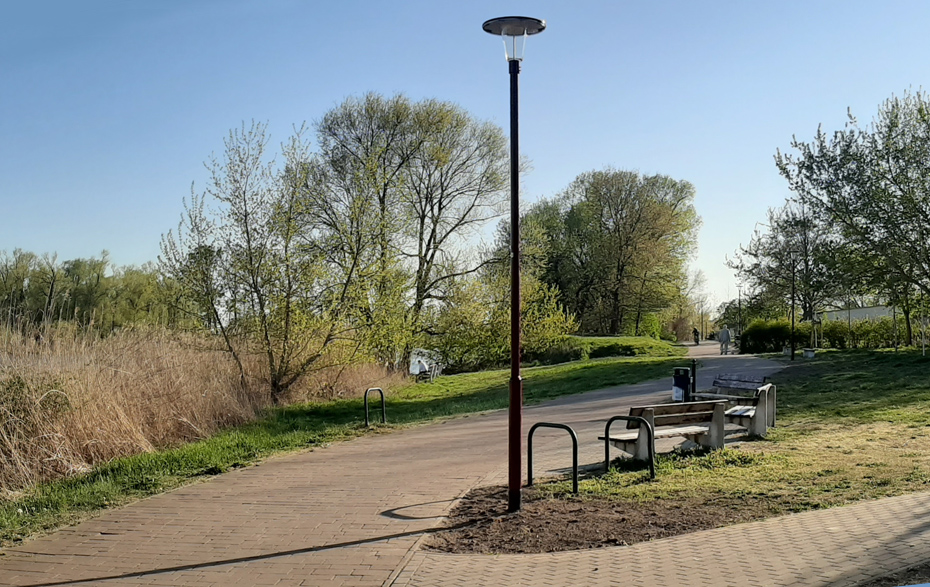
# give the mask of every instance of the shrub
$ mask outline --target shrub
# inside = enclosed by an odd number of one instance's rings
[[[565,336],[547,349],[539,350],[532,350],[524,353],[524,360],[527,362],[545,364],[553,364],[585,359],[589,358],[589,347],[581,342],[578,337],[569,336]]]
[[[822,329],[823,345],[830,348],[841,349],[845,349],[849,347],[850,343],[850,330],[848,324],[844,322],[827,320],[823,322]]]
[[[740,341],[740,354],[748,354],[770,352],[779,352],[785,345],[789,343],[791,330],[788,322],[783,320],[775,321],[755,320],[743,331]]]
[[[791,323],[786,319],[778,320],[754,320],[743,332],[740,342],[740,354],[746,354],[772,352],[781,352],[783,348],[791,344]],[[804,347],[808,345],[811,337],[811,325],[808,321],[803,323],[796,323],[794,340],[797,347]]]
[[[573,337],[584,347],[586,356],[593,359],[605,357],[628,356],[675,356],[685,354],[685,350],[680,347],[676,347],[666,342],[647,337]]]
[[[893,347],[895,343],[895,323],[890,316],[874,319],[858,320],[852,323],[851,329],[847,322],[839,320],[823,322],[821,332],[821,346],[838,349],[857,348],[875,349]],[[744,331],[741,341],[741,353],[780,352],[783,347],[790,344],[790,322],[785,319],[774,321],[755,321]],[[795,329],[795,344],[799,347],[804,347],[811,343],[811,322],[797,323]],[[898,344],[903,344],[906,326],[903,317],[899,317],[897,321]]]

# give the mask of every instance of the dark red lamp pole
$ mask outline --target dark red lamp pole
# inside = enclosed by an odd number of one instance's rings
[[[523,392],[522,379],[520,371],[521,327],[519,198],[518,76],[526,37],[543,31],[546,26],[545,21],[533,18],[512,16],[491,19],[482,24],[483,31],[503,37],[505,48],[505,56],[509,64],[510,84],[511,191],[511,373],[509,386],[508,463],[508,510],[512,513],[521,509],[522,461],[522,414]]]

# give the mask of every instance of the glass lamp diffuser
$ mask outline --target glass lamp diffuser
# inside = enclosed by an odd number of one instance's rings
[[[511,16],[513,17],[502,17],[488,20],[483,25],[483,30],[489,33],[502,36],[505,48],[505,58],[509,61],[523,61],[526,37],[543,31],[546,26],[545,21],[536,18]]]

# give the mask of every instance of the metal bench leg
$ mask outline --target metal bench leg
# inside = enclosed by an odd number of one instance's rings
[[[654,453],[654,445],[650,447],[650,443],[655,441],[644,426],[640,426],[634,452],[632,455],[634,459],[646,462],[650,462]],[[649,424],[654,431],[654,409],[644,409],[642,416]]]

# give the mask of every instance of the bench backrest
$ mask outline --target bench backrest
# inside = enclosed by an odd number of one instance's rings
[[[655,428],[713,421],[714,405],[725,402],[725,400],[712,400],[695,402],[663,404],[656,405],[631,407],[628,415],[642,417],[644,410],[649,409],[653,410]],[[641,425],[636,421],[630,421],[626,424],[628,429],[635,429]]]
[[[729,382],[744,383],[752,383],[757,384],[757,386],[764,384],[768,380],[767,376],[750,375],[734,373],[724,373],[716,375],[715,380],[725,384]]]
[[[712,384],[715,389],[737,390],[758,393],[759,388],[763,386],[767,377],[732,374],[722,374],[716,376]]]

